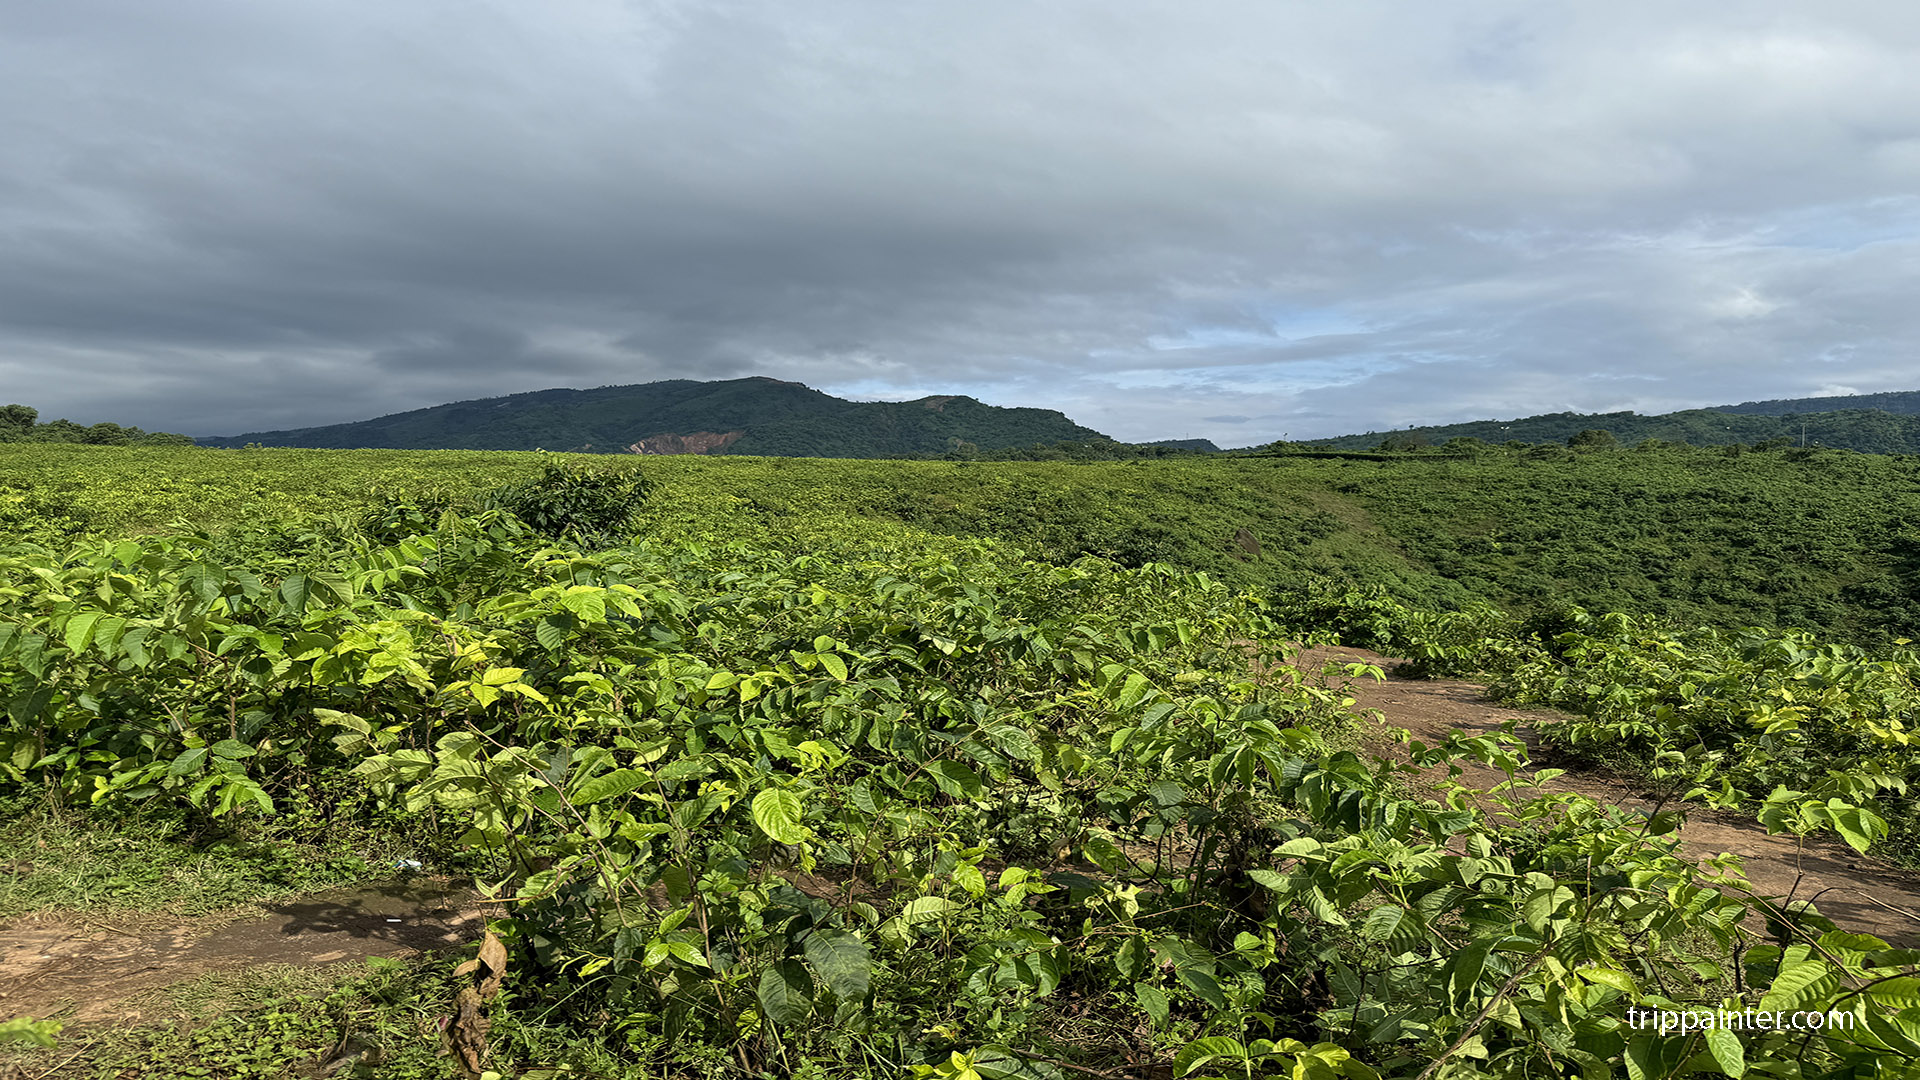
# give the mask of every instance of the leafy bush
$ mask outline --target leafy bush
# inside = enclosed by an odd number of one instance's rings
[[[66,540],[84,533],[90,524],[75,513],[71,503],[54,494],[38,490],[32,481],[22,479],[13,481],[0,480],[0,531],[17,537],[33,537]]]
[[[453,507],[452,499],[433,496],[415,497],[387,496],[361,513],[357,520],[359,530],[375,541],[392,544],[408,537],[433,532],[443,515]]]
[[[623,536],[652,489],[637,467],[625,464],[604,464],[573,460],[548,460],[543,463],[540,477],[503,487],[488,494],[482,502],[487,508],[508,511],[539,533],[553,539],[570,538],[588,545],[610,542]]]

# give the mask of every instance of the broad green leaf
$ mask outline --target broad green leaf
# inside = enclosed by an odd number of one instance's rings
[[[606,590],[592,586],[574,585],[568,587],[561,599],[562,606],[589,624],[606,623],[607,615]]]
[[[1470,999],[1476,989],[1490,946],[1485,940],[1469,942],[1458,951],[1450,964],[1449,981],[1451,992],[1456,1002],[1464,1002]]]
[[[713,767],[702,757],[689,757],[674,760],[661,767],[656,774],[659,781],[664,784],[675,783],[695,777],[707,775]]]
[[[1158,806],[1168,807],[1177,805],[1186,799],[1186,791],[1182,785],[1173,780],[1158,780],[1149,785],[1147,790]]]
[[[678,903],[692,894],[692,878],[686,867],[679,865],[667,865],[660,870],[660,880],[666,889],[670,902]]]
[[[1185,1046],[1175,1058],[1172,1068],[1175,1077],[1184,1077],[1193,1073],[1206,1064],[1217,1059],[1226,1059],[1243,1063],[1247,1057],[1246,1046],[1231,1037],[1215,1036],[1196,1040]]]
[[[1169,1003],[1164,993],[1154,985],[1139,983],[1134,986],[1134,993],[1142,1008],[1157,1026],[1164,1026],[1169,1018]]]
[[[786,789],[769,788],[756,795],[751,804],[751,816],[762,831],[775,842],[785,844],[798,844],[811,836],[813,832],[802,824],[804,810],[799,796]]]
[[[1248,875],[1250,879],[1266,888],[1277,892],[1288,893],[1292,892],[1292,880],[1285,875],[1270,870],[1260,869],[1248,870]]]
[[[652,782],[652,778],[645,772],[629,768],[622,768],[582,781],[569,796],[569,802],[577,806],[584,806],[625,795]]]
[[[1804,960],[1783,969],[1762,997],[1759,1006],[1762,1011],[1789,1011],[1810,1008],[1839,986],[1839,981],[1826,963],[1815,960]]]
[[[970,864],[960,864],[955,867],[952,873],[953,880],[972,896],[978,898],[984,895],[987,887],[985,877],[978,867]]]
[[[813,983],[803,964],[795,960],[782,960],[764,970],[757,989],[757,996],[763,1015],[777,1026],[792,1028],[804,1023],[812,1011]]]
[[[1123,871],[1128,862],[1127,855],[1109,838],[1099,834],[1094,834],[1086,839],[1082,847],[1085,857],[1096,866],[1108,874],[1117,874]]]
[[[1747,1070],[1743,1048],[1739,1037],[1730,1030],[1714,1027],[1704,1033],[1708,1051],[1727,1076],[1737,1078],[1744,1076]]]
[[[534,623],[534,638],[541,647],[551,651],[558,651],[566,642],[570,632],[569,626],[561,620],[550,615]]]
[[[1920,1009],[1920,979],[1913,976],[1898,976],[1873,984],[1866,992],[1867,996],[1877,1003],[1896,1010]]]
[[[558,878],[558,872],[552,869],[547,869],[531,874],[518,888],[515,895],[519,900],[538,897],[552,889]]]
[[[304,613],[313,590],[312,582],[305,574],[290,576],[283,580],[278,591],[287,612],[296,616]]]
[[[1307,908],[1315,917],[1332,926],[1345,927],[1350,923],[1318,886],[1313,886],[1301,894],[1301,898]]]
[[[687,964],[697,967],[709,967],[706,957],[696,945],[687,941],[668,941],[666,947],[669,955]]]
[[[1634,994],[1637,990],[1636,983],[1628,973],[1616,969],[1598,966],[1584,966],[1577,969],[1577,974],[1583,979],[1591,983],[1607,986],[1627,994]]]
[[[1537,933],[1543,933],[1554,911],[1556,897],[1554,888],[1539,888],[1530,893],[1521,905],[1521,914],[1526,925]]]
[[[931,896],[923,896],[910,901],[901,910],[900,917],[908,926],[932,920],[961,906],[943,897]]]
[[[85,648],[91,639],[95,626],[102,617],[100,612],[84,612],[70,617],[65,625],[64,642],[69,651],[77,654]]]
[[[180,778],[198,771],[208,756],[208,750],[204,746],[186,750],[175,758],[170,764],[167,770],[167,775],[172,778]]]
[[[1179,981],[1209,1005],[1218,1010],[1225,1010],[1230,1007],[1217,980],[1212,974],[1197,967],[1189,965],[1176,967],[1175,974]]]
[[[984,786],[979,776],[969,767],[963,763],[943,760],[930,764],[926,769],[944,794],[958,798],[976,798],[983,794]]]
[[[127,619],[117,616],[104,616],[94,627],[92,646],[103,656],[111,656],[127,625]]]
[[[855,935],[842,931],[821,929],[810,933],[803,944],[805,956],[836,996],[844,1001],[863,1001],[868,994],[871,966],[871,955],[868,946]]]
[[[1667,1080],[1667,1074],[1660,1069],[1661,1056],[1654,1036],[1649,1035],[1631,1039],[1626,1045],[1624,1058],[1629,1080]]]
[[[1831,815],[1834,829],[1848,845],[1864,855],[1877,838],[1886,834],[1887,826],[1883,819],[1862,808],[1848,806],[1835,809]]]
[[[1365,936],[1374,940],[1385,942],[1394,940],[1400,936],[1403,925],[1409,921],[1409,913],[1397,904],[1385,903],[1370,909],[1363,924],[1362,931]]]
[[[223,739],[212,746],[211,752],[215,757],[230,760],[238,760],[256,756],[257,750],[253,747],[234,739]]]

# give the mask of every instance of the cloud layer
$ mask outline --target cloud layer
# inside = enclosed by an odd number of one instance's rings
[[[1557,409],[1654,411],[1775,396],[1920,387],[1920,8],[1894,2],[1670,4],[1131,2],[901,4],[556,0],[545,4],[76,0],[0,3],[0,396],[73,418],[210,434],[341,421],[451,400],[548,387],[769,374],[860,397],[965,392],[999,404],[1050,405],[1121,438],[1207,436],[1228,445]]]

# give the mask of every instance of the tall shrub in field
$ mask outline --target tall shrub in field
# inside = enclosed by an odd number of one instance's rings
[[[582,461],[548,460],[537,478],[495,489],[484,500],[485,507],[512,513],[537,532],[555,539],[570,539],[592,547],[621,539],[652,488],[636,466]]]

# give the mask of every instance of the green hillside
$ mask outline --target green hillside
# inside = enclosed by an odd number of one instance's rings
[[[907,402],[857,402],[840,399],[796,383],[757,377],[715,382],[680,380],[582,390],[558,389],[447,404],[349,424],[198,439],[200,445],[214,447],[268,446],[343,449],[404,449],[549,450],[597,453],[726,454],[876,458],[938,454],[957,449],[987,450],[1074,441],[1111,441],[1051,409],[994,407],[965,396],[935,396]]]
[[[1313,445],[1340,449],[1409,448],[1443,445],[1453,439],[1473,439],[1492,444],[1564,442],[1586,430],[1606,431],[1619,443],[1632,445],[1650,439],[1700,446],[1750,445],[1772,442],[1882,454],[1920,454],[1920,415],[1890,412],[1879,408],[1854,408],[1830,411],[1775,415],[1743,411],[1772,403],[1753,403],[1747,406],[1691,410],[1659,415],[1642,415],[1631,411],[1590,414],[1563,412],[1506,420],[1488,420],[1351,435],[1316,441]]]
[[[1920,414],[1920,391],[1897,391],[1876,393],[1791,399],[1774,399],[1746,402],[1738,405],[1716,406],[1715,411],[1740,414],[1781,415],[1851,410],[1875,410],[1904,415]]]

